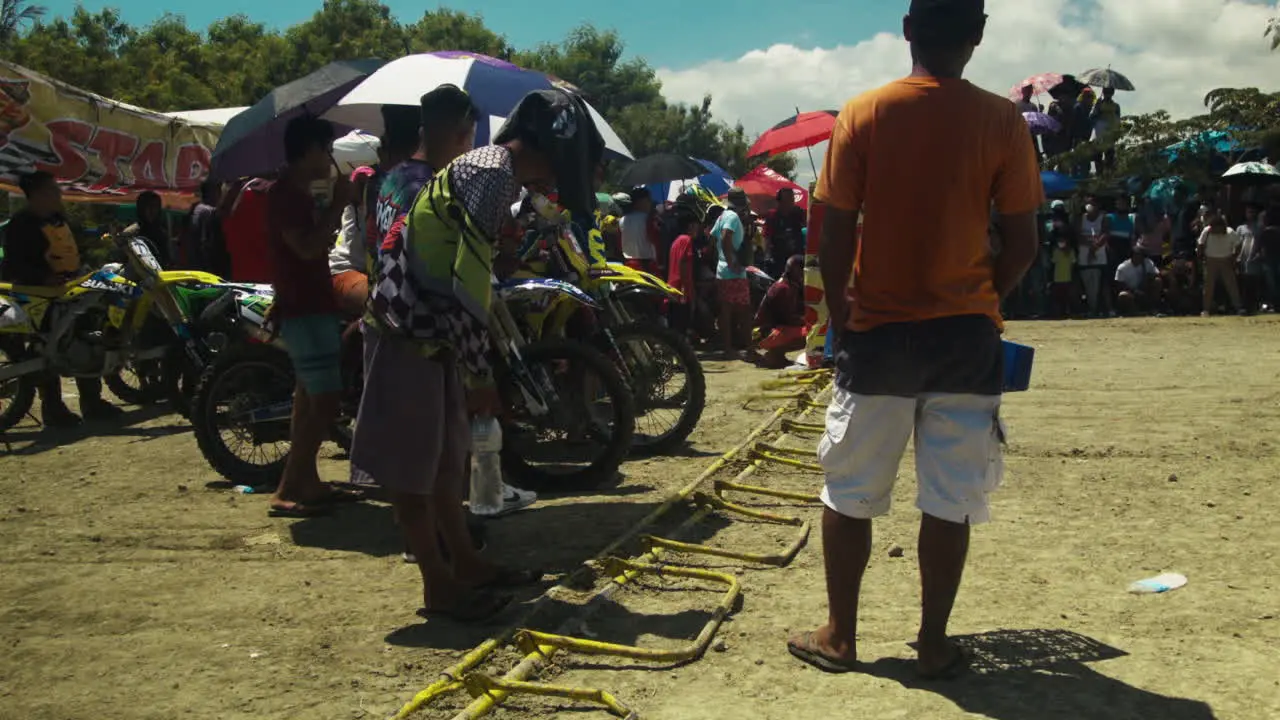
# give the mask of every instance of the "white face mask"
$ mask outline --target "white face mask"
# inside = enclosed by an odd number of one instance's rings
[[[1086,213],[1092,214],[1097,210],[1096,206],[1092,204],[1087,204],[1085,208]]]

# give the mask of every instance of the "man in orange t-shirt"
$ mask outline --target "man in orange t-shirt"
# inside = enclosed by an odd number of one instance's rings
[[[1044,196],[1029,133],[1014,104],[960,79],[985,30],[984,0],[913,0],[902,25],[914,59],[912,75],[850,100],[837,119],[815,197],[826,205],[819,255],[824,287],[853,289],[826,295],[832,323],[845,321],[836,356],[837,382],[818,454],[825,473],[823,533],[830,607],[827,625],[789,638],[788,647],[799,658],[828,672],[855,669],[857,612],[861,580],[871,549],[871,519],[887,513],[900,458],[914,431],[918,485],[917,506],[923,513],[919,542],[923,606],[916,671],[925,679],[951,677],[966,669],[966,656],[945,633],[965,562],[971,525],[988,520],[987,496],[1000,481],[1002,433],[998,413],[1003,386],[1000,299],[1016,286],[1036,255],[1035,213]],[[988,231],[994,205],[1001,248],[993,249]],[[854,234],[861,211],[862,235]]]

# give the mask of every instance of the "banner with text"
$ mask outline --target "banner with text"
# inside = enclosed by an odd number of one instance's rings
[[[0,188],[16,193],[18,176],[38,169],[55,175],[68,200],[128,203],[141,191],[152,190],[161,194],[169,206],[189,202],[208,173],[211,151],[215,145],[221,128],[195,124],[118,102],[73,87],[11,63],[0,61]]]

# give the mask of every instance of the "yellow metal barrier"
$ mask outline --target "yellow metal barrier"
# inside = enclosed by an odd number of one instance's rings
[[[818,499],[815,495],[760,488],[741,483],[755,472],[762,461],[779,462],[813,470],[816,465],[795,460],[802,452],[811,456],[812,452],[780,447],[784,436],[772,444],[757,441],[782,419],[784,431],[805,431],[814,426],[783,418],[787,413],[799,411],[801,417],[826,406],[813,400],[815,392],[822,392],[831,373],[825,369],[788,374],[765,385],[774,388],[801,386],[793,393],[761,393],[757,396],[796,400],[777,409],[739,444],[718,458],[696,478],[670,495],[657,508],[538,599],[520,622],[476,647],[398,711],[392,720],[407,718],[440,697],[466,689],[475,699],[453,719],[468,720],[486,715],[513,693],[552,696],[601,704],[618,717],[639,717],[606,691],[530,682],[526,681],[560,649],[587,654],[608,654],[653,661],[684,662],[700,657],[742,592],[738,579],[731,574],[702,569],[626,561],[611,557],[624,545],[641,536],[647,551],[641,556],[656,562],[664,550],[729,557],[771,565],[786,565],[806,543],[810,530],[808,521],[742,506],[721,497],[726,490],[812,503]],[[588,640],[569,635],[629,582],[645,573],[717,581],[729,586],[706,626],[689,645],[673,650],[655,650]],[[796,539],[780,554],[740,553],[641,533],[676,506],[691,499],[699,508],[671,534],[680,537],[714,510],[801,528]],[[576,618],[562,623],[555,634],[523,629],[556,594],[603,566],[613,576],[610,583],[593,595]],[[522,661],[499,679],[474,670],[496,650],[512,640],[526,653]],[[716,480],[712,496],[698,490],[706,481],[739,458],[752,460],[732,481]]]
[[[628,708],[607,691],[519,681],[496,679],[482,673],[470,673],[463,681],[468,691],[475,697],[489,696],[496,691],[502,691],[508,694],[522,693],[547,697],[558,697],[604,705],[615,716],[626,719],[639,719],[638,714]]]

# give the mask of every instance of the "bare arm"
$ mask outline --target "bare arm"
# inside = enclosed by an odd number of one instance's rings
[[[848,317],[846,292],[852,273],[859,240],[857,236],[858,210],[844,210],[827,205],[823,219],[819,251],[819,263],[830,323],[842,325]]]
[[[1002,243],[1001,252],[995,257],[994,284],[999,297],[1003,299],[1018,285],[1027,270],[1035,260],[1038,248],[1038,236],[1034,211],[1020,214],[1000,216],[999,225],[1002,231]],[[827,269],[824,262],[823,271],[825,284]]]
[[[737,264],[736,255],[733,245],[733,233],[731,229],[724,229],[720,239],[720,248],[727,265],[731,272],[738,273],[742,270]],[[744,236],[743,243],[748,242]]]

